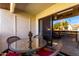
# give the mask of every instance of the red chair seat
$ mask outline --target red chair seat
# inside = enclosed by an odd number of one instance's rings
[[[21,54],[16,52],[10,51],[5,55],[8,56],[20,56]]]
[[[5,52],[0,55],[2,56],[21,56],[21,53],[12,51],[9,50],[8,52]]]
[[[52,54],[53,52],[51,49],[47,48],[40,48],[42,49],[38,49],[38,51],[36,53],[37,55],[42,56],[48,56]]]

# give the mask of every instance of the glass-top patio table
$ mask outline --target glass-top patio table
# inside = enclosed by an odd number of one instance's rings
[[[43,45],[40,46],[39,48],[38,42],[39,44],[38,39],[37,38],[33,38],[32,41],[31,45],[32,43],[31,47],[32,45],[32,49],[29,48],[29,39],[22,39],[15,42],[14,42],[9,46],[10,50],[18,52],[23,52],[21,53],[29,51],[30,50],[34,50],[44,47],[46,45],[46,41],[42,39],[41,38],[42,42],[39,43]]]

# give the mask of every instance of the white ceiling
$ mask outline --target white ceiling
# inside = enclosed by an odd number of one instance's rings
[[[39,13],[48,8],[54,4],[56,3],[16,3],[15,11],[18,10],[20,10],[32,15],[35,15]]]

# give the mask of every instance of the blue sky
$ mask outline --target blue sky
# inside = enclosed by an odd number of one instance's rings
[[[53,24],[60,22],[63,20],[64,20],[70,23],[71,24],[79,24],[79,16],[76,16],[72,17],[59,20],[53,21]]]

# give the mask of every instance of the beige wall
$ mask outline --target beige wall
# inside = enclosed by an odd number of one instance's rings
[[[31,26],[31,30],[34,35],[36,35],[36,16],[30,16],[31,21],[31,25],[29,26]]]
[[[33,36],[38,35],[36,32],[37,27],[35,26],[37,26],[36,21],[37,23],[36,16],[31,16],[33,15],[30,16],[31,22],[31,30],[33,34]],[[36,39],[33,39],[33,47],[38,47],[38,38],[34,38]]]
[[[35,17],[31,17],[30,19],[30,16],[23,12],[19,12],[15,14],[9,12],[8,10],[0,9],[0,22],[1,20],[0,27],[0,52],[5,50],[6,48],[7,50],[7,44],[6,39],[11,36],[14,36],[15,34],[15,15],[17,18],[17,36],[18,36],[22,39],[26,39],[28,42],[28,33],[30,30],[30,20],[31,18],[31,23],[32,27],[31,25],[31,30],[35,36],[36,34],[36,29],[35,31],[36,27],[36,23],[35,25],[36,21]],[[23,46],[24,46],[24,45],[23,44]]]
[[[0,50],[2,50],[2,45],[1,45],[3,43],[1,42],[1,38],[0,38]],[[1,11],[0,11],[0,19],[1,19]],[[1,28],[1,20],[0,20],[0,28]],[[0,29],[0,37],[1,37],[1,29]],[[1,51],[0,52],[1,52]]]
[[[0,8],[1,13],[0,17],[1,16],[0,22],[1,21],[0,25],[1,23],[0,28],[0,33],[1,45],[0,43],[1,47],[0,46],[1,50],[0,51],[2,51],[7,48],[7,46],[6,39],[10,36],[14,35],[14,28],[13,30],[14,24],[13,26],[14,22],[14,15],[10,13],[9,12],[9,11],[1,9]],[[8,22],[9,22],[9,23],[8,24]]]
[[[30,29],[29,25],[30,27],[30,16],[24,13],[21,12],[16,14],[17,18],[17,35],[25,39],[26,38],[28,38],[28,33]]]

